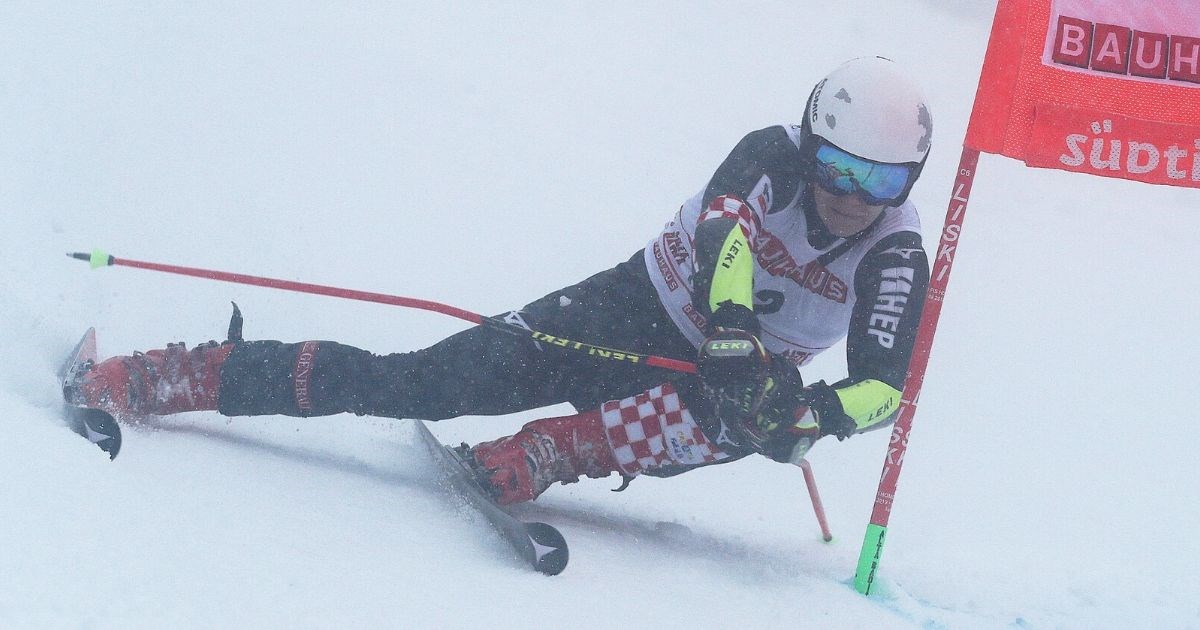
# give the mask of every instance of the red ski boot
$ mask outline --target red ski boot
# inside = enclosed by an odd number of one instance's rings
[[[582,475],[594,478],[601,478],[619,470],[606,437],[599,410],[570,416],[542,419],[527,423],[516,435],[476,445],[471,450],[479,466],[487,473],[489,481],[497,493],[496,501],[503,505],[533,500],[555,482],[573,483]]]
[[[163,415],[191,411],[217,409],[220,380],[220,366],[233,348],[235,344],[210,342],[188,351],[183,344],[168,344],[167,349],[110,358],[95,365],[81,377],[74,393],[78,404],[101,409],[120,419],[128,419],[148,415]]]

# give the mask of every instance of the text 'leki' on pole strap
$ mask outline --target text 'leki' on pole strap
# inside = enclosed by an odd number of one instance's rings
[[[94,250],[90,253],[68,253],[69,257],[89,262],[92,269],[110,266],[122,266],[242,284],[418,309],[440,313],[493,329],[529,338],[539,343],[587,354],[598,359],[648,365],[686,373],[696,373],[696,366],[691,362],[603,347],[528,329],[508,322],[437,302],[406,297],[226,272],[118,258],[100,250]]]

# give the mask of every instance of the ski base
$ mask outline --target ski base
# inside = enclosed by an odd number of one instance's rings
[[[547,575],[557,575],[565,569],[569,558],[567,543],[561,533],[551,525],[539,522],[523,522],[505,511],[492,500],[476,480],[473,472],[454,450],[441,444],[422,421],[416,421],[417,432],[445,474],[448,482],[456,492],[478,510],[533,569]]]

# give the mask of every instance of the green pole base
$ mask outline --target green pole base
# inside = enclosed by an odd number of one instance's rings
[[[883,547],[885,541],[887,528],[882,526],[871,523],[868,526],[860,554],[854,582],[855,589],[861,594],[869,595],[874,584]]]

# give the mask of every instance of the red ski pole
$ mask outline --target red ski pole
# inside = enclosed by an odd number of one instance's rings
[[[829,527],[823,506],[812,470],[811,465],[806,459],[801,459],[800,466],[803,473],[810,498],[822,535],[824,542],[830,542],[834,539]]]
[[[608,348],[527,329],[494,317],[490,317],[441,303],[413,298],[226,272],[117,258],[98,249],[90,253],[67,253],[70,257],[89,262],[93,269],[108,266],[122,266],[235,283],[370,302],[437,312],[497,330],[526,337],[545,344],[586,353],[596,358],[633,363],[639,363],[681,372],[696,373],[694,363],[652,355],[648,355]]]
[[[695,363],[652,355],[645,355],[593,345],[523,328],[500,319],[483,315],[441,303],[413,298],[234,273],[118,258],[97,249],[90,253],[68,253],[69,257],[90,262],[92,269],[109,266],[122,266],[242,284],[420,309],[444,314],[473,323],[563,348],[587,353],[598,358],[635,363],[640,363],[686,373],[696,373]],[[803,462],[802,467],[814,509],[825,541],[832,540],[810,466]]]

